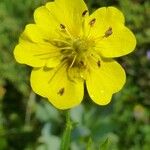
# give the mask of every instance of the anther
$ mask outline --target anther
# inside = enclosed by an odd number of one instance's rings
[[[82,17],[84,17],[86,15],[88,11],[86,10],[82,13]]]
[[[96,21],[95,17],[94,19],[92,19],[89,23],[90,26],[93,27]]]
[[[82,66],[84,66],[84,62],[81,60],[80,62],[79,60],[79,65]]]
[[[66,27],[64,26],[66,25],[60,24],[60,27],[63,31]]]
[[[43,42],[48,42],[49,44],[50,40],[46,39],[42,39],[45,41]]]
[[[113,32],[112,31],[112,27],[109,27],[107,31],[105,33],[104,37],[106,37],[106,38],[110,36],[110,34],[111,36]]]
[[[86,63],[85,65],[84,61],[80,60],[82,61],[79,61],[78,66],[79,68],[84,69],[86,68]]]
[[[57,94],[61,96],[64,94],[65,90],[65,88],[61,88],[58,92]]]
[[[66,51],[66,49],[63,49],[60,51],[63,55]]]
[[[100,64],[101,66],[99,59],[97,62],[98,67],[100,67]]]

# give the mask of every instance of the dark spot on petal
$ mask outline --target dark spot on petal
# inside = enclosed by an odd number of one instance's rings
[[[90,26],[93,27],[96,21],[95,17],[94,19],[92,19],[89,23]]]
[[[82,17],[84,17],[86,15],[88,11],[86,10],[82,13]]]
[[[57,94],[61,96],[64,94],[65,90],[65,88],[61,88],[58,92]]]
[[[99,67],[101,66],[100,61],[97,61],[98,68]]]
[[[105,33],[104,37],[106,37],[106,38],[110,36],[110,34],[111,36],[113,32],[112,31],[112,27],[109,27],[107,31]]]
[[[61,24],[60,23],[60,28],[64,30],[66,28],[65,25]]]

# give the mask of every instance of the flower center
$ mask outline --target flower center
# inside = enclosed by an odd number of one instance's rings
[[[72,75],[70,74],[75,71],[76,73],[72,73],[78,75],[76,76],[83,79],[87,78],[86,77],[86,73],[88,73],[93,69],[99,69],[101,66],[101,58],[100,53],[95,49],[97,49],[96,44],[97,40],[102,40],[105,38],[107,38],[113,34],[113,31],[111,25],[104,33],[104,35],[101,35],[93,38],[90,34],[91,34],[92,28],[94,28],[96,22],[97,22],[96,18],[92,18],[88,23],[86,19],[86,14],[88,14],[88,10],[84,10],[82,14],[82,25],[80,30],[79,28],[79,35],[75,35],[70,32],[68,27],[63,24],[59,24],[58,35],[58,39],[54,39],[50,41],[49,40],[45,42],[49,42],[53,45],[57,47],[59,52],[58,51],[57,57],[59,54],[60,61],[61,59],[60,67],[65,66],[68,76],[71,80]],[[64,89],[61,89],[59,92],[60,96],[62,93],[63,95]],[[73,78],[77,78],[74,75],[73,76]]]
[[[62,49],[61,52],[63,57],[62,61],[65,61],[67,64],[69,68],[76,67],[80,69],[86,69],[86,60],[90,52],[90,48],[91,50],[94,45],[94,42],[88,39],[84,38],[74,38],[76,39],[71,39],[66,47],[66,45],[65,45],[60,49]]]
[[[61,57],[61,66],[65,65],[67,69],[66,72],[67,70],[68,77],[72,80],[73,78],[84,78],[84,80],[86,75],[85,75],[88,70],[89,72],[90,65],[89,65],[91,58],[99,68],[100,65],[99,60],[95,56],[93,53],[94,53],[95,41],[93,38],[90,38],[89,34],[84,34],[86,33],[77,36],[73,36],[69,31],[67,27],[63,24],[60,24],[60,28],[59,32],[60,38],[56,39],[53,39],[53,41],[51,41],[51,45],[52,44],[60,49]],[[89,23],[89,26],[92,28],[94,25],[96,20],[94,17]],[[87,11],[86,10],[83,14],[83,15],[86,14]],[[75,75],[76,73],[75,77],[73,72],[76,72]],[[73,76],[72,74],[73,73]]]
[[[79,39],[81,38],[74,40],[72,46],[75,52],[77,52],[79,54],[86,52],[89,48],[90,47],[87,40],[85,39]]]

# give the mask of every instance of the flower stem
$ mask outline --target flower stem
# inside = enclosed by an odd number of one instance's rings
[[[73,124],[70,118],[70,114],[69,110],[67,111],[66,112],[66,125],[63,135],[61,143],[60,150],[69,150],[71,138],[71,133],[73,126]]]

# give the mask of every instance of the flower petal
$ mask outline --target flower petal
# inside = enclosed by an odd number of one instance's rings
[[[110,60],[101,60],[100,65],[101,66],[93,69],[92,69],[87,77],[86,84],[88,92],[92,100],[96,103],[100,105],[105,105],[109,103],[111,99],[112,94],[118,92],[123,86],[125,82],[126,78],[124,70],[116,61],[112,60],[108,59]]]
[[[26,25],[25,29],[21,35],[20,40],[19,38],[19,42],[23,41],[27,41],[37,43],[43,43],[46,38],[44,34],[41,32],[39,27],[35,24],[30,24]]]
[[[48,43],[41,44],[39,43],[34,43],[27,41],[22,41],[15,47],[14,54],[16,60],[20,63],[29,65],[33,67],[41,67],[46,65],[47,62],[49,68],[50,67],[54,67],[58,65],[58,61],[60,57],[60,53],[58,49],[50,44]],[[51,60],[51,64],[49,63]]]
[[[45,36],[46,38],[50,39],[55,37],[55,39],[58,35],[57,28],[59,28],[59,22],[56,21],[54,17],[50,12],[45,6],[40,6],[42,7],[37,8],[34,13],[34,19],[36,24],[41,30]],[[52,6],[54,6],[54,2],[50,2]]]
[[[91,31],[90,32],[91,35],[97,37],[103,36],[106,31],[111,25],[112,28],[112,26],[116,28],[121,25],[124,25],[124,21],[125,22],[123,14],[118,9],[114,7],[104,7],[97,9],[94,13],[90,15],[88,21],[87,19],[87,24]],[[89,26],[89,22],[93,19],[95,19],[95,22],[93,27],[92,28]]]
[[[77,105],[82,101],[84,92],[83,83],[83,81],[74,82],[74,81],[69,80],[67,75],[66,68],[62,66],[61,67],[54,69],[48,69],[48,70],[43,68],[39,69],[34,69],[31,74],[31,85],[34,91],[38,94],[42,96],[47,97],[52,104],[56,107],[60,109],[67,109],[73,107]]]
[[[129,29],[124,26],[124,17],[122,13],[117,8],[113,7],[103,7],[94,12],[90,17],[88,22],[95,17],[96,21],[93,27],[90,31],[90,36],[96,40],[96,50],[100,52],[104,57],[108,57],[112,58],[113,57],[117,57],[125,55],[131,52],[135,49],[136,44],[136,40],[134,35],[133,34]]]
[[[133,34],[128,28],[124,27],[121,28],[116,30],[114,28],[113,33],[110,37],[109,37],[99,41],[96,46],[96,50],[100,52],[103,57],[109,57],[107,58],[111,57],[109,58],[115,57],[119,57],[127,54],[132,52],[135,48],[136,44],[136,40],[134,35]]]
[[[87,9],[86,5],[83,0],[72,0],[74,1],[68,0],[55,0],[54,5],[50,2],[46,4],[46,6],[49,10],[50,12],[58,22],[66,26],[67,29],[71,34],[72,35],[76,36],[79,35],[81,27],[82,27],[83,19],[83,13],[86,11],[88,11],[88,7]]]

